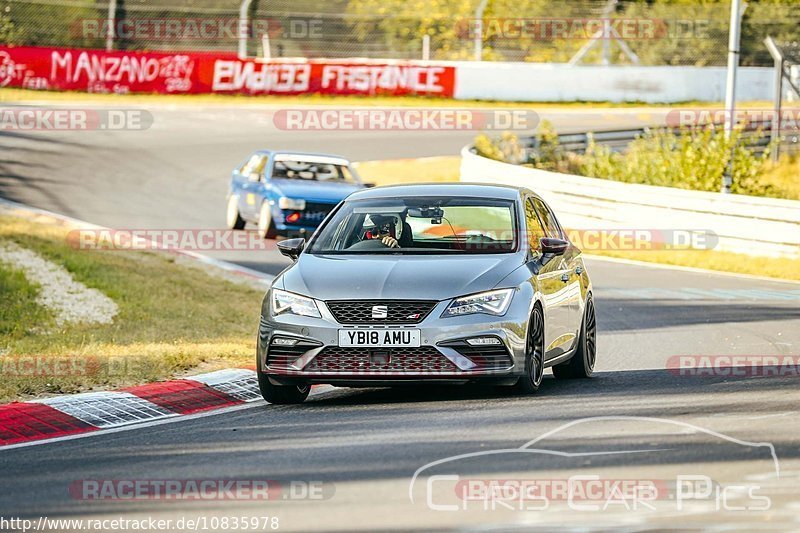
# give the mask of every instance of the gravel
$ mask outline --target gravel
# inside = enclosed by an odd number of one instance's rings
[[[40,293],[36,301],[53,312],[58,326],[69,323],[110,324],[119,311],[117,304],[111,299],[97,289],[89,288],[74,279],[68,271],[59,265],[45,259],[33,251],[23,248],[12,242],[0,242],[0,261],[22,271],[29,282],[40,285]]]

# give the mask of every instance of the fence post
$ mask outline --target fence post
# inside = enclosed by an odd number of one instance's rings
[[[248,26],[249,23],[248,18],[248,10],[252,0],[242,0],[240,8],[238,26],[238,57],[241,59],[246,59],[247,55]]]
[[[108,24],[106,39],[106,51],[111,51],[114,49],[115,29],[116,20],[117,2],[116,0],[109,0],[107,20]]]
[[[729,37],[726,92],[725,103],[726,112],[725,117],[724,131],[726,139],[730,139],[734,125],[735,116],[737,68],[739,64],[742,0],[732,0]],[[731,193],[734,160],[733,162],[733,148],[731,156],[723,176],[721,192],[725,194]]]
[[[782,93],[784,70],[784,59],[780,50],[772,38],[768,36],[764,41],[767,48],[774,61],[774,81],[775,85],[774,92],[774,116],[772,117],[771,134],[770,136],[773,149],[771,156],[773,162],[777,162],[780,154],[780,145],[778,141],[780,136],[781,114],[783,94]]]
[[[482,50],[483,28],[483,15],[488,2],[488,0],[481,0],[481,2],[478,6],[475,12],[475,29],[476,33],[474,37],[474,57],[475,61],[482,61]]]

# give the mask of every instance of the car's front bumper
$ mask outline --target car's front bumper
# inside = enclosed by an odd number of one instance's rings
[[[258,352],[259,370],[279,381],[306,381],[311,383],[358,384],[455,382],[459,383],[492,379],[515,378],[523,373],[525,362],[525,340],[531,300],[518,293],[505,315],[501,317],[479,314],[456,317],[440,318],[451,300],[440,301],[420,324],[412,325],[349,325],[338,323],[324,302],[317,301],[322,318],[314,318],[291,315],[269,316],[269,308],[265,306],[259,329]],[[338,330],[369,329],[374,327],[398,329],[415,329],[420,331],[420,348],[395,349],[375,348],[340,348],[338,340]],[[476,348],[467,344],[464,340],[476,337],[491,337],[499,339],[502,344]],[[277,338],[298,339],[298,346],[290,349],[273,344]],[[388,354],[387,364],[375,364],[373,357],[385,358]]]

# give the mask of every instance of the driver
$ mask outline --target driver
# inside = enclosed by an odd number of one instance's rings
[[[365,239],[370,240],[378,240],[387,247],[394,248],[400,248],[399,240],[401,239],[403,227],[403,222],[401,218],[398,214],[372,214],[368,216],[368,225],[371,226],[365,233]]]

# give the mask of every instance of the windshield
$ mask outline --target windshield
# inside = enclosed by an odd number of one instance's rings
[[[280,161],[275,161],[271,177],[274,179],[292,179],[325,182],[338,182],[356,184],[359,182],[347,166],[329,163],[314,162],[310,162],[299,160],[282,160]]]
[[[309,246],[308,251],[313,254],[442,254],[508,253],[516,249],[513,201],[494,199],[466,198],[412,197],[392,199],[370,199],[345,202],[332,218],[324,226]]]

